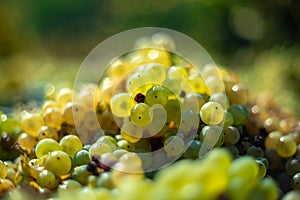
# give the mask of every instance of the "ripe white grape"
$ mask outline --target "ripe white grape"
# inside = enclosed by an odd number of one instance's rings
[[[222,106],[218,103],[214,102],[207,102],[201,107],[200,112],[200,116],[203,122],[210,125],[216,125],[221,123],[224,119],[224,110]]]
[[[111,105],[111,110],[114,115],[118,117],[125,117],[129,116],[130,112],[129,111],[129,106],[130,94],[128,93],[120,93],[115,95],[114,95],[111,100],[110,107]]]

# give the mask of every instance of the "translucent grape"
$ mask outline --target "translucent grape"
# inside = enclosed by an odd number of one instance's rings
[[[93,144],[92,144],[89,150],[90,154],[95,155],[93,154],[100,155],[104,153],[111,153],[113,150],[110,146],[104,143],[97,142]]]
[[[185,150],[186,149],[185,144],[181,137],[177,136],[171,136],[167,138],[164,143],[164,149],[168,155],[168,156],[172,157],[173,156],[178,156],[182,154]]]
[[[216,102],[220,104],[224,109],[228,109],[230,104],[229,101],[229,100],[226,95],[225,93],[214,93],[216,94],[212,94],[209,99],[209,101],[214,102]]]
[[[296,173],[293,177],[292,182],[292,187],[295,189],[300,189],[300,172]]]
[[[117,142],[117,146],[120,147],[120,148],[131,152],[135,150],[135,146],[134,144],[129,142],[130,141],[123,140],[121,140]]]
[[[167,117],[166,121],[174,121],[177,125],[180,121],[181,115],[181,107],[180,102],[176,99],[172,99],[167,102],[167,103],[164,107]],[[160,120],[164,120],[164,118],[162,117],[160,117]],[[154,114],[154,118],[155,118],[155,113]],[[153,111],[154,113],[155,111],[155,110]],[[187,108],[186,110],[188,110]],[[154,120],[156,119],[152,119]]]
[[[232,114],[233,118],[233,125],[243,125],[247,122],[248,118],[248,113],[245,107],[238,105],[230,105],[229,109],[227,110]]]
[[[161,106],[154,106],[152,107],[153,111],[153,115],[151,123],[144,127],[143,128],[143,137],[148,138],[148,137],[157,136],[157,134],[159,134],[164,131],[164,126],[167,120],[167,114],[165,109]],[[137,130],[139,131],[138,128]]]
[[[105,136],[101,136],[96,142],[98,143],[102,143],[106,144],[113,150],[115,150],[117,145],[117,143],[116,139],[111,136],[107,135],[103,135]]]
[[[166,78],[166,67],[163,67],[165,66],[159,64],[153,63],[154,64],[149,64],[145,66],[144,67],[143,71],[151,77],[152,82],[157,83],[162,83]]]
[[[72,161],[73,166],[76,166],[85,165],[89,162],[91,161],[91,154],[86,150],[81,150],[77,152],[74,157]]]
[[[43,188],[54,189],[57,187],[59,182],[57,178],[56,178],[54,173],[48,170],[43,170],[39,175],[37,179],[38,180],[36,180],[39,185],[39,186],[43,187]]]
[[[58,150],[61,150],[61,147],[58,142],[54,140],[49,138],[47,138],[40,140],[37,144],[35,150],[35,151],[37,158],[41,158],[44,155],[50,152]]]
[[[138,72],[136,72],[127,79],[127,83],[126,87],[128,92],[132,93],[139,88],[144,85],[150,82],[151,82],[151,77],[148,75],[144,73]]]
[[[170,90],[173,94],[178,96],[180,94],[181,90],[181,86],[180,81],[179,81],[176,79],[171,78],[167,78],[163,83],[162,85],[168,89],[169,92]]]
[[[224,135],[224,144],[228,146],[236,144],[239,140],[240,138],[240,134],[237,128],[233,126],[228,126],[223,129]]]
[[[83,121],[84,128],[85,126],[87,130],[92,131],[98,131],[96,130],[100,129],[100,125],[98,120],[97,117],[96,113],[94,111],[90,111],[86,113]]]
[[[222,145],[224,141],[224,134],[219,126],[212,125],[210,126],[206,126],[202,128],[200,136],[200,139],[205,146],[210,149],[211,149],[216,146],[217,147]]]
[[[18,144],[22,147],[28,150],[28,152],[31,152],[32,149],[38,142],[37,138],[32,136],[33,135],[30,135],[26,133],[21,133],[23,134],[20,134],[17,140]]]
[[[224,112],[224,126],[227,127],[225,126],[229,126],[233,125],[234,121],[234,119],[231,113],[226,110]]]
[[[181,121],[179,129],[183,131],[183,132],[187,132],[192,130],[196,130],[198,128],[199,124],[199,118],[197,114],[190,110],[184,110],[181,114]]]
[[[45,138],[49,138],[53,139],[57,141],[58,139],[58,135],[57,131],[53,128],[47,127],[49,126],[43,126],[39,129],[38,134],[38,140],[41,140]]]
[[[223,93],[224,91],[224,84],[222,79],[218,77],[214,76],[209,76],[206,80],[205,82],[207,87],[208,93],[208,95],[212,95],[218,93]]]
[[[142,138],[143,134],[143,128],[137,125],[130,121],[125,121],[121,128],[121,134],[124,139],[130,142],[134,143],[138,141]]]
[[[45,166],[46,169],[53,172],[56,176],[60,177],[60,176],[68,174],[70,172],[71,168],[72,165],[70,156],[64,152],[59,150],[55,150],[57,151],[52,151],[48,157],[47,158]]]
[[[232,104],[236,104],[245,105],[248,101],[249,97],[249,93],[248,90],[245,85],[238,83],[240,84],[233,85],[231,89],[228,94],[228,97],[230,101]]]
[[[283,196],[282,200],[296,200],[300,199],[300,191],[298,190],[293,190],[288,192]]]
[[[85,110],[83,106],[80,103],[76,102],[70,102],[66,104],[66,105],[63,109],[62,114],[63,112],[63,117],[66,123],[70,124],[71,125],[79,124],[84,120],[85,114]]]
[[[228,173],[230,177],[231,178],[235,177],[243,180],[247,183],[253,183],[257,176],[258,172],[258,166],[253,158],[247,156],[243,156],[243,157],[237,159],[233,161],[229,168]]]
[[[109,172],[103,172],[97,179],[96,186],[99,187],[104,187],[108,189],[112,189],[116,187],[115,186],[113,182],[112,181],[111,173]]]
[[[207,93],[207,87],[204,80],[200,75],[196,74],[195,75],[191,75],[188,77],[188,81],[193,91],[193,92],[197,93],[201,93],[203,94]]]
[[[83,145],[79,137],[74,135],[66,135],[60,140],[59,145],[61,146],[61,150],[68,154],[72,159],[76,153],[80,150],[82,150]]]
[[[133,165],[137,166],[142,167],[142,162],[140,158],[136,153],[129,152],[125,154],[124,154],[120,157],[119,162],[124,164],[127,165]]]
[[[188,77],[188,73],[187,72],[183,67],[177,66],[173,66],[171,67],[170,67],[167,73],[168,78],[172,78],[178,80],[182,80],[187,78]]]
[[[201,107],[205,104],[205,100],[203,96],[204,95],[202,95],[198,93],[190,93],[186,95],[183,102],[183,109],[186,110],[192,110],[194,113],[199,114],[200,110]],[[180,108],[176,110],[178,111]]]
[[[288,160],[287,161],[285,164],[285,169],[286,173],[292,176],[298,172],[300,172],[300,160],[297,158],[292,158]]]
[[[0,162],[0,177],[1,179],[6,177],[7,173],[7,167],[1,159]]]
[[[200,112],[200,116],[202,121],[207,124],[214,125],[221,123],[224,119],[224,110],[220,104],[215,102],[207,102],[201,107]]]
[[[130,94],[126,93],[120,93],[115,95],[114,95],[111,100],[111,105],[110,103],[112,113],[116,116],[121,117],[125,117],[129,116],[129,106]]]
[[[145,126],[151,123],[152,120],[153,112],[147,104],[143,103],[139,103],[135,105],[131,110],[130,116],[134,123],[135,123],[140,126]]]
[[[45,113],[48,108],[58,109],[59,107],[58,103],[56,101],[52,100],[46,100],[43,105],[42,108],[42,113]]]
[[[73,99],[73,91],[71,89],[67,88],[62,88],[57,95],[56,99],[57,103],[61,106],[59,107],[64,107],[67,103],[72,101]]]
[[[263,178],[266,174],[266,172],[267,170],[265,165],[262,161],[256,160],[256,162],[258,166],[258,170],[257,177],[259,178]]]
[[[190,141],[187,145],[188,147],[187,151],[184,152],[184,158],[191,159],[195,159],[199,158],[199,152],[202,145],[202,142],[199,140],[194,140]]]
[[[41,116],[36,114],[26,114],[24,118],[23,118],[21,123],[23,131],[35,137],[37,137],[38,132],[39,128],[43,125],[43,120]]]
[[[145,103],[151,106],[155,104],[157,104],[166,105],[166,104],[168,101],[168,93],[166,88],[162,86],[154,86],[148,90],[145,97]]]
[[[271,131],[273,132],[269,133],[265,139],[265,147],[269,149],[276,149],[277,143],[279,142],[280,138],[282,135],[282,133],[278,131]]]
[[[48,108],[44,113],[43,115],[44,123],[47,126],[54,128],[60,131],[61,125],[63,122],[63,118],[62,114],[60,110],[56,108]]]
[[[78,182],[83,185],[87,184],[88,180],[88,177],[93,174],[87,170],[87,165],[83,165],[76,167],[72,174],[72,179]]]
[[[282,157],[289,157],[293,156],[296,152],[297,148],[297,144],[296,143],[291,136],[287,135],[280,137],[279,141],[276,145],[276,152]]]

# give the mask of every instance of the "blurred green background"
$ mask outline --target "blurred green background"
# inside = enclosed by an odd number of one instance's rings
[[[160,1],[154,0],[105,0],[92,0],[88,1],[78,0],[6,0],[0,0],[0,107],[10,107],[18,101],[43,98],[40,89],[47,82],[63,85],[71,84],[78,68],[85,57],[97,44],[109,37],[120,32],[133,28],[148,26],[164,27],[179,31],[197,40],[210,54],[217,63],[237,71],[248,86],[253,96],[261,92],[269,92],[283,109],[300,116],[300,58],[299,54],[300,40],[299,26],[300,22],[300,1],[294,0],[185,0]]]

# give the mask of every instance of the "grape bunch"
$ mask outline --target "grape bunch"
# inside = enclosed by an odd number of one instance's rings
[[[0,196],[9,199],[29,199],[33,197],[47,199],[101,199],[253,199],[291,199],[299,197],[300,181],[300,121],[278,108],[270,97],[264,96],[251,99],[247,88],[234,72],[214,64],[208,64],[199,69],[194,66],[184,58],[174,53],[174,42],[166,35],[156,34],[151,38],[143,38],[136,42],[136,49],[112,60],[98,85],[91,83],[82,83],[73,88],[59,88],[55,94],[48,95],[46,100],[41,106],[16,108],[16,112],[11,114],[0,113],[0,132],[1,136],[0,157]]]

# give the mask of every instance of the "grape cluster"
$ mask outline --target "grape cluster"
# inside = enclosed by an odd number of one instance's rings
[[[299,196],[300,182],[300,124],[298,120],[280,110],[268,96],[260,97],[254,100],[249,98],[248,89],[240,81],[235,73],[210,63],[200,70],[183,58],[171,52],[175,47],[173,41],[165,35],[156,34],[151,38],[138,40],[136,44],[137,49],[113,60],[98,85],[85,82],[73,89],[62,88],[48,98],[40,108],[24,109],[11,117],[1,112],[0,117],[1,144],[0,149],[0,197],[6,197],[10,199],[29,199],[32,195],[38,198],[65,199],[99,199],[268,199],[272,200],[281,197],[291,199]]]

